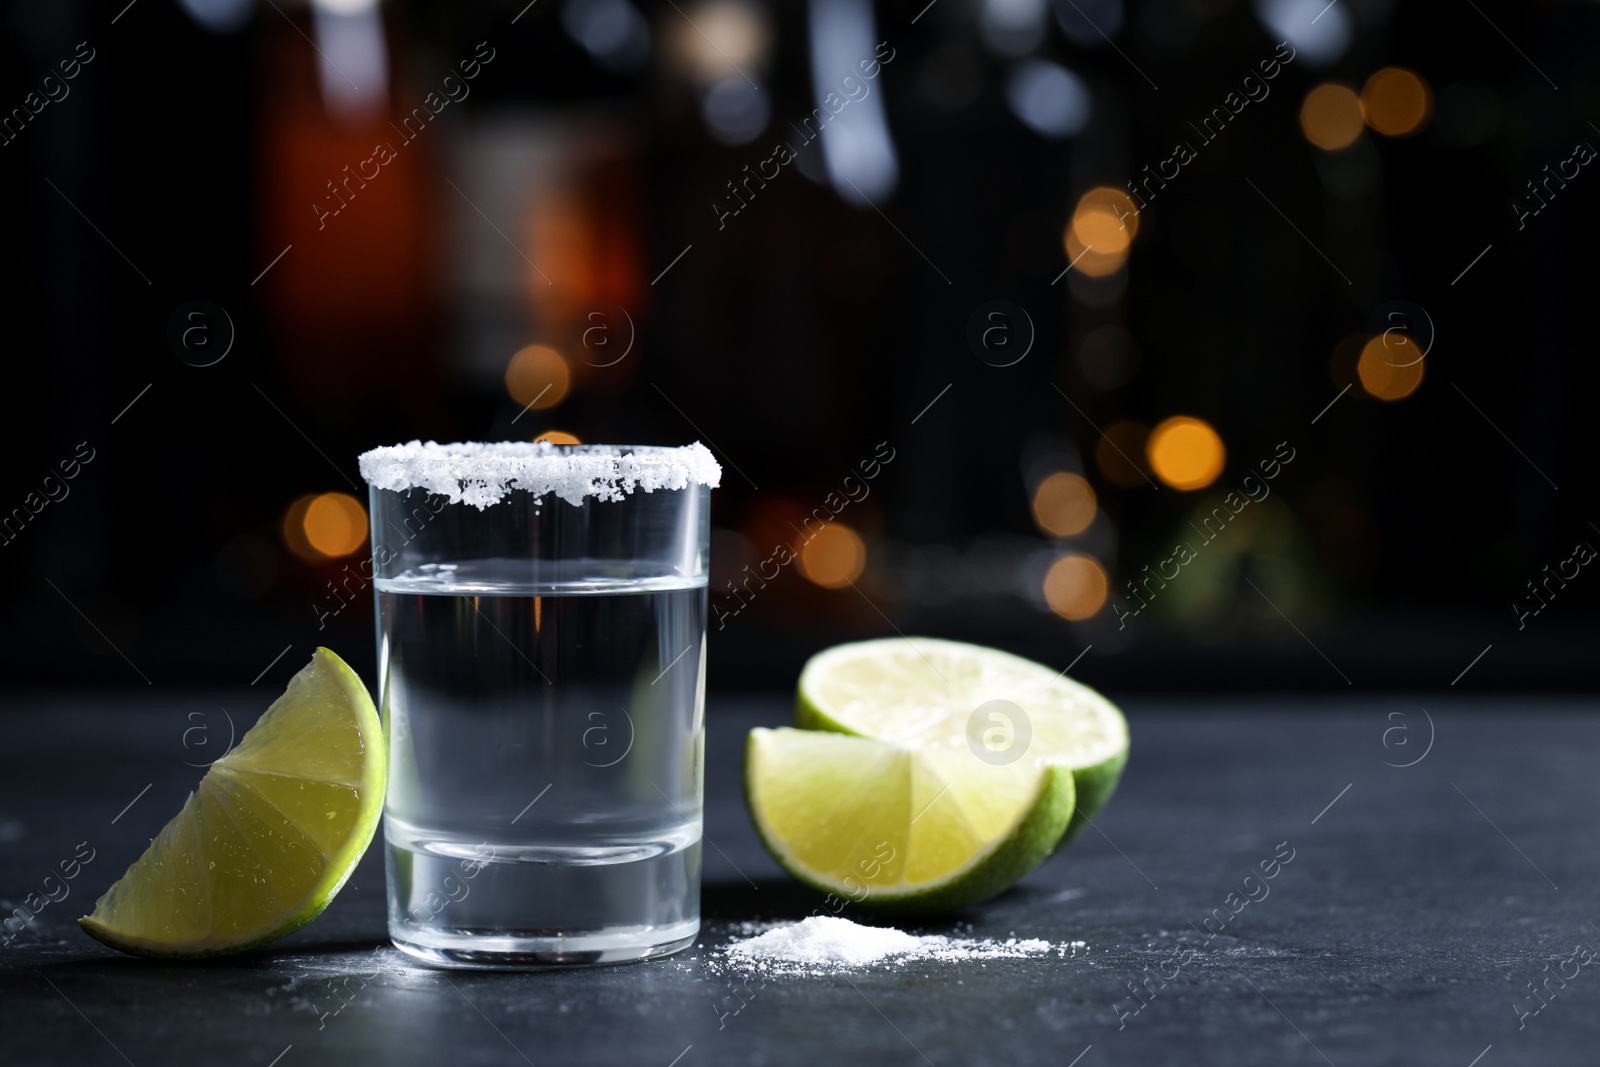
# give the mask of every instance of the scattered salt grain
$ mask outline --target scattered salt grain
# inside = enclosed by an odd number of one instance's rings
[[[773,926],[755,934],[756,924],[741,924],[741,929],[754,935],[730,943],[719,952],[720,962],[751,967],[764,973],[817,975],[857,969],[874,964],[896,965],[916,961],[963,961],[1044,956],[1056,950],[1065,956],[1067,946],[1056,946],[1044,939],[989,939],[955,938],[942,935],[916,936],[894,928],[866,926],[838,917],[814,916],[797,923]]]
[[[359,456],[360,473],[371,487],[401,492],[417,488],[446,496],[453,503],[466,503],[481,509],[497,503],[513,490],[524,490],[536,497],[551,493],[576,506],[589,496],[608,501],[617,500],[637,488],[647,492],[682,489],[692,484],[718,486],[722,469],[708,450],[698,442],[682,447],[588,445],[562,448],[546,442],[441,443],[413,441],[406,444],[376,448]]]

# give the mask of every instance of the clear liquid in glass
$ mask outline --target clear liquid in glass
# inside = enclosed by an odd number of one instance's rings
[[[688,946],[699,929],[705,578],[642,577],[617,564],[565,560],[556,573],[545,563],[535,584],[526,562],[481,560],[421,567],[420,572],[377,581],[381,693],[391,761],[385,824],[392,938],[402,950],[435,964],[479,966],[599,963],[663,955]]]

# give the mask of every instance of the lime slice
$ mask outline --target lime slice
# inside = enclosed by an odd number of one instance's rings
[[[1069,768],[1076,786],[1076,812],[1062,844],[1077,834],[1111,797],[1126,761],[1129,742],[1126,722],[1119,710],[1099,693],[1047,667],[992,648],[938,639],[897,637],[835,646],[811,657],[800,676],[795,723],[800,727],[849,733],[920,748],[984,749],[990,762],[1028,762]]]
[[[780,865],[801,882],[867,908],[916,914],[947,911],[984,900],[1009,887],[1048,857],[1070,821],[1073,808],[1073,780],[1069,770],[1027,761],[991,766],[964,749],[912,748],[833,732],[756,728],[748,739],[745,772],[746,800],[761,839]]]
[[[139,956],[190,958],[220,955],[260,947],[300,928],[321,913],[343,885],[373,838],[383,806],[386,764],[381,724],[363,683],[338,656],[322,647],[233,750],[213,764],[183,807],[125,874],[98,900],[93,914],[78,921],[87,933],[111,947]]]

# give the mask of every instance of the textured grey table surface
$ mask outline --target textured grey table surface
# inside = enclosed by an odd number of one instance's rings
[[[1129,702],[1134,754],[1119,794],[1089,833],[1002,898],[917,931],[1087,942],[1077,955],[872,968],[848,975],[764,980],[706,966],[740,921],[801,918],[821,899],[791,884],[759,848],[737,788],[742,736],[788,718],[784,699],[714,695],[709,711],[704,927],[696,948],[664,962],[548,973],[441,973],[412,965],[386,945],[378,848],[320,920],[264,955],[205,965],[160,965],[119,956],[81,935],[74,923],[176,809],[198,776],[192,696],[148,691],[125,697],[10,694],[0,712],[0,900],[8,914],[71,858],[94,856],[0,951],[0,1064],[1590,1064],[1600,1062],[1600,722],[1592,700],[1351,697]],[[1271,881],[1246,880],[1262,861],[1293,851]],[[239,694],[241,730],[260,709],[261,695]]]

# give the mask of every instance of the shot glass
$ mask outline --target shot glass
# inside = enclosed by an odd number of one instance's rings
[[[390,937],[399,949],[427,963],[458,967],[509,967],[616,962],[665,955],[691,945],[699,928],[709,497],[721,470],[704,446],[662,447],[510,443],[437,445],[414,442],[362,454],[361,471],[369,485],[378,637],[378,684],[390,766],[384,825]]]

